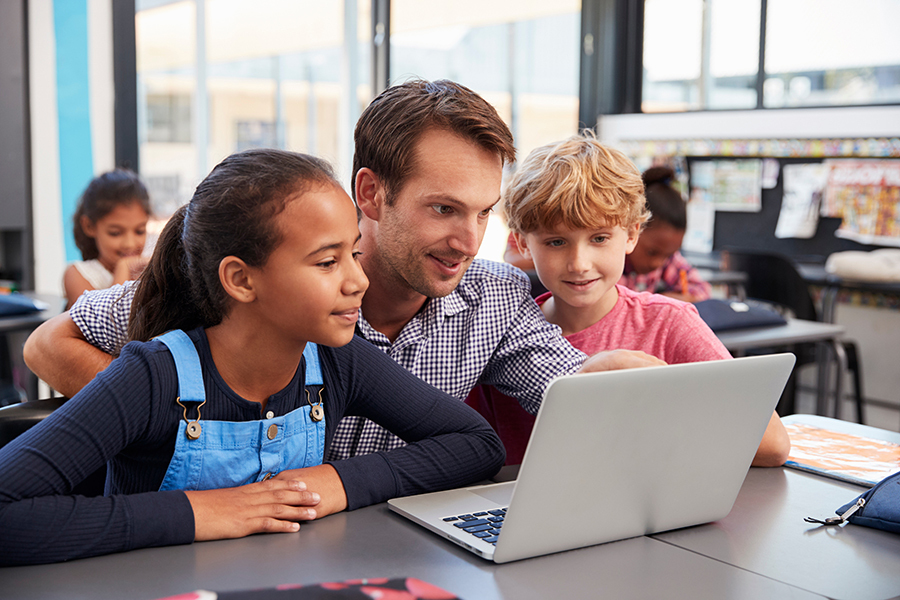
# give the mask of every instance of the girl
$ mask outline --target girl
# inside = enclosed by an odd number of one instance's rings
[[[685,234],[687,221],[685,203],[680,193],[671,186],[675,171],[668,167],[651,167],[643,175],[647,205],[652,217],[642,232],[634,251],[626,257],[624,273],[619,283],[632,290],[659,293],[684,301],[695,302],[708,299],[710,295],[710,285],[699,277],[695,270],[679,252]]]
[[[327,164],[313,157],[275,150],[250,150],[224,159],[198,187],[190,203],[176,213],[163,231],[133,304],[130,334],[137,342],[128,343],[117,360],[60,409],[0,451],[0,564],[51,562],[138,548],[244,536],[256,532],[297,532],[299,522],[405,495],[463,485],[493,475],[503,463],[503,446],[485,421],[461,403],[423,382],[354,334],[361,298],[368,282],[358,262],[359,233],[354,205],[335,180]],[[408,442],[409,446],[323,465],[323,451],[345,413],[372,419]],[[73,484],[108,461],[105,497],[88,498],[69,495]]]
[[[142,255],[146,239],[146,230],[151,211],[147,190],[135,173],[121,168],[99,175],[88,186],[82,196],[73,219],[75,242],[82,255],[83,260],[69,265],[64,274],[64,286],[68,309],[85,290],[108,288],[114,284],[138,278],[147,261]]]

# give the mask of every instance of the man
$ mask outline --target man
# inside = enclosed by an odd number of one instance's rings
[[[565,342],[557,327],[548,324],[531,298],[528,278],[508,265],[474,259],[483,238],[490,213],[499,198],[503,165],[516,157],[511,134],[492,106],[466,87],[447,81],[413,81],[386,89],[362,114],[355,131],[354,194],[360,217],[362,265],[371,283],[364,299],[357,332],[419,377],[462,401],[477,382],[491,384],[519,401],[528,412],[536,413],[546,384],[556,376],[574,372],[662,364],[644,353],[617,351],[588,358]],[[120,286],[83,296],[69,312],[44,324],[28,339],[25,360],[35,373],[65,395],[73,395],[110,362],[124,341],[134,286]],[[340,425],[327,458],[333,459],[395,448],[404,442],[371,423],[350,417]]]

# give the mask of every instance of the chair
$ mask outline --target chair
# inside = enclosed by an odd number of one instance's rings
[[[48,416],[68,399],[61,397],[19,403],[0,408],[0,447],[4,446]],[[72,493],[76,495],[91,496],[98,496],[103,494],[106,476],[106,467],[103,466],[74,487]]]
[[[738,250],[725,250],[723,259],[727,269],[747,273],[745,288],[747,297],[765,301],[791,311],[796,318],[815,321],[821,320],[807,284],[791,260],[785,256],[776,254],[747,252]],[[842,345],[846,354],[848,369],[852,375],[858,423],[862,424],[864,419],[864,397],[859,353],[855,341],[843,340]],[[791,414],[795,413],[796,395],[795,368],[779,404],[779,414]],[[797,359],[796,367],[816,362],[815,344],[798,344],[794,348]]]

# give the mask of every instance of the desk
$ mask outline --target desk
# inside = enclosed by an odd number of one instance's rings
[[[728,298],[736,298],[743,301],[746,297],[745,286],[748,280],[747,273],[740,271],[733,271],[705,268],[694,268],[699,277],[711,285],[724,285],[728,289]]]
[[[28,334],[44,322],[60,314],[65,306],[65,299],[59,296],[25,292],[23,294],[49,305],[47,309],[26,314],[0,317],[0,343],[6,344],[9,352],[10,366],[21,361],[21,351],[20,346],[13,347],[9,334]],[[28,383],[27,390],[29,400],[37,400],[37,378],[29,370],[27,375]],[[21,343],[24,344],[24,337]]]
[[[467,600],[545,600],[549,598],[687,598],[700,600],[780,598],[809,599],[821,596],[681,548],[665,541],[642,537],[501,565],[487,562],[389,511],[384,503],[348,513],[340,513],[301,527],[300,534],[260,535],[247,538],[143,550],[52,565],[0,569],[0,589],[5,599],[147,599],[202,589],[218,591],[270,587],[284,583],[308,583],[370,577],[416,577],[449,590]]]
[[[738,354],[753,349],[788,346],[793,344],[815,342],[832,353],[839,366],[835,378],[835,414],[839,417],[840,405],[838,399],[839,391],[843,389],[843,376],[847,369],[847,357],[840,339],[846,329],[840,325],[789,318],[787,325],[768,326],[717,332],[716,335],[729,351]],[[819,363],[817,403],[816,414],[824,415],[827,409],[828,369],[822,367],[827,361],[820,359]]]
[[[751,469],[729,516],[714,523],[500,565],[483,560],[389,511],[384,503],[303,525],[300,534],[260,535],[248,538],[142,550],[60,564],[0,569],[0,589],[5,599],[147,599],[202,589],[219,591],[271,587],[284,583],[307,583],[367,577],[416,577],[442,587],[468,600],[572,598],[593,598],[790,599],[824,598],[879,600],[900,594],[900,535],[853,525],[826,529],[803,522],[804,516],[830,516],[836,508],[859,494],[864,488],[787,468]],[[900,434],[806,415],[793,415],[784,421],[839,427],[864,427],[866,435],[900,439]]]
[[[836,598],[885,598],[900,595],[900,536],[864,527],[848,525],[834,528],[819,527],[803,522],[805,516],[823,517],[833,516],[835,510],[861,493],[866,488],[787,468],[777,469],[751,469],[733,509],[726,518],[716,523],[659,534],[652,537],[747,570],[817,593]],[[791,415],[781,419],[786,423],[802,423],[900,444],[900,434],[854,423],[810,415]]]
[[[842,289],[855,290],[900,296],[900,282],[887,283],[883,282],[872,282],[842,278],[826,271],[824,265],[818,264],[801,263],[796,266],[801,275],[807,283],[823,287],[821,314],[822,321],[833,323],[835,319],[835,312],[838,292]]]
[[[307,583],[365,577],[418,577],[470,600],[572,598],[590,598],[793,599],[824,598],[879,600],[900,594],[900,535],[853,525],[825,529],[803,522],[804,516],[830,516],[836,508],[862,492],[860,487],[786,468],[750,469],[732,512],[719,522],[501,565],[487,562],[389,511],[385,504],[336,515],[303,526],[299,535],[260,535],[242,539],[143,550],[52,565],[0,569],[0,589],[4,598],[29,600],[35,598],[147,599],[200,589],[229,590],[272,587],[282,583]],[[822,425],[822,418],[796,414],[784,420]],[[825,420],[842,427],[856,424]],[[882,432],[894,440],[900,433]]]

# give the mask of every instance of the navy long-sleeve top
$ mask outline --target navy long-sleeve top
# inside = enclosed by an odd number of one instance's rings
[[[128,344],[119,357],[78,394],[42,422],[0,450],[0,565],[52,562],[152,546],[191,543],[194,538],[194,514],[184,491],[158,491],[174,451],[178,425],[184,410],[174,402],[178,391],[174,360],[161,341]],[[332,462],[345,488],[350,510],[395,497],[460,486],[492,476],[504,462],[503,446],[489,425],[469,407],[415,377],[366,341],[356,337],[343,348],[318,347],[325,388],[326,450],[343,415],[360,415],[379,423],[409,443],[407,447]],[[202,410],[202,420],[251,421],[261,419],[259,403],[246,401],[229,388],[214,366],[204,329],[188,332],[200,355],[207,401]],[[268,399],[266,410],[278,417],[307,404],[304,388],[305,362],[301,363],[290,385]],[[72,487],[109,461],[105,496],[91,498],[70,495]]]

